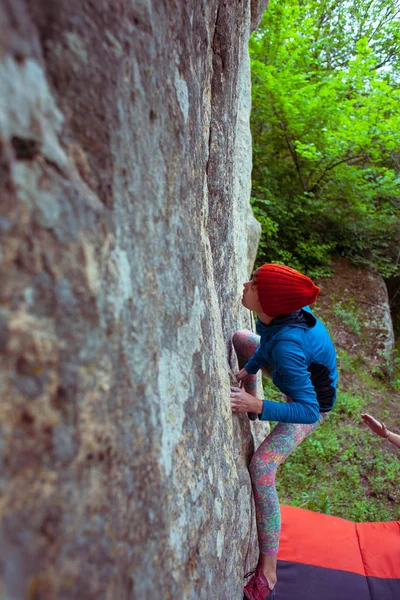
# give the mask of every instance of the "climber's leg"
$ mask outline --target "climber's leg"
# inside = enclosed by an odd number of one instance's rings
[[[255,500],[257,525],[260,553],[259,566],[272,586],[276,584],[276,565],[281,525],[279,501],[275,486],[275,474],[278,467],[285,459],[325,418],[327,414],[321,414],[319,420],[313,424],[278,423],[271,433],[261,445],[254,454],[249,467]]]
[[[249,330],[244,329],[242,330],[238,330],[233,336],[232,341],[238,358],[239,368],[243,368],[246,363],[253,355],[259,346],[261,337]],[[257,382],[257,375],[253,375],[249,374],[249,375],[244,383],[244,389],[251,395],[256,396]]]

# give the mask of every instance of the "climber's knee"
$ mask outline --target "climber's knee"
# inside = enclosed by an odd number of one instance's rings
[[[247,340],[249,336],[252,332],[246,329],[242,329],[235,332],[232,337],[232,342],[235,348],[236,348],[242,344]]]

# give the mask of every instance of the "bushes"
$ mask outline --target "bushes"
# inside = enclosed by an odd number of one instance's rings
[[[286,3],[271,0],[260,27],[253,35],[250,44],[253,90],[252,130],[253,136],[253,182],[252,205],[263,231],[259,260],[288,263],[315,276],[327,274],[330,256],[334,253],[345,255],[356,261],[372,265],[388,278],[398,271],[397,257],[399,238],[398,228],[400,187],[398,174],[400,133],[398,45],[400,37],[400,24],[392,18],[398,3],[394,0],[385,0],[386,22],[371,22],[379,13],[381,1],[357,2],[357,10],[350,11],[345,0],[323,2],[292,0]]]

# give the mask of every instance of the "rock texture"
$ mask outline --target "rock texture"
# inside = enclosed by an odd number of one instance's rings
[[[387,288],[383,279],[379,274],[367,268],[355,266],[345,259],[336,258],[332,262],[333,274],[331,279],[324,279],[319,282],[321,293],[317,302],[317,309],[322,308],[324,316],[330,321],[330,329],[334,334],[336,346],[352,355],[362,355],[364,359],[370,362],[371,367],[390,363],[395,344],[394,335]]]
[[[95,599],[100,600],[241,598],[241,578],[247,557],[250,567],[256,534],[252,526],[248,462],[253,443],[247,419],[231,415],[229,407],[229,371],[235,365],[230,340],[233,331],[247,322],[240,303],[241,282],[247,278],[255,255],[259,229],[249,211],[250,168],[248,36],[267,2],[207,0],[112,0],[58,2],[54,0],[0,0],[0,151],[1,193],[0,232],[1,480],[1,600]]]

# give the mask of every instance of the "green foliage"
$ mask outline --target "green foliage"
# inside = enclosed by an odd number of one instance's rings
[[[339,347],[336,352],[338,361],[343,371],[356,372],[359,370],[363,362],[361,355],[351,355],[345,350]]]
[[[345,301],[333,301],[333,311],[336,316],[338,316],[351,332],[359,336],[361,335],[361,327],[359,319],[359,307],[356,306],[353,298],[348,297]]]
[[[399,237],[400,155],[400,23],[395,17],[400,7],[400,0],[357,0],[350,4],[345,0],[291,0],[284,3],[272,0],[260,26],[250,40],[253,92],[252,128],[253,138],[253,211],[263,227],[259,260],[288,263],[315,276],[327,274],[330,255],[337,252],[361,263],[374,265],[387,278],[399,269],[397,258]]]
[[[395,350],[391,351],[378,350],[377,354],[380,358],[378,365],[371,370],[371,374],[375,377],[377,377],[382,380],[389,380],[396,391],[400,393],[400,351],[396,348]]]

